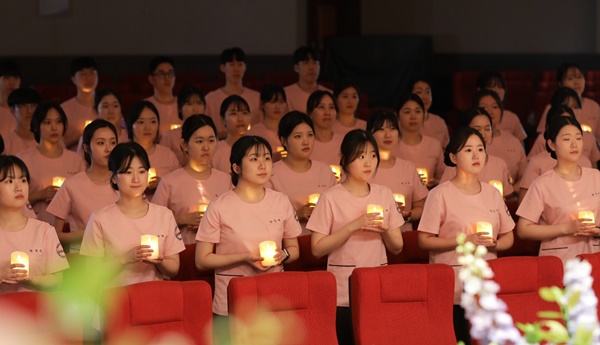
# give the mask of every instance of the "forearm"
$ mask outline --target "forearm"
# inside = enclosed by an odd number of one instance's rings
[[[206,270],[224,267],[244,262],[246,261],[246,254],[238,253],[240,254],[221,254],[207,253],[206,255],[196,256],[196,267],[201,270]]]
[[[346,240],[350,237],[355,230],[351,229],[351,224],[347,224],[337,231],[329,235],[324,235],[320,234],[321,236],[313,234],[311,240],[312,248],[312,252],[314,256],[319,258],[329,254],[344,244]],[[320,237],[315,240],[315,236]]]
[[[458,244],[455,237],[447,238],[443,238],[433,234],[428,233],[420,232],[418,238],[419,247],[424,250],[441,251],[445,251],[454,250]]]
[[[411,210],[411,221],[415,221],[420,220],[421,216],[422,216],[423,208],[421,205],[420,207],[416,207]]]
[[[511,232],[501,234],[497,240],[496,245],[496,251],[503,251],[507,250],[511,248],[514,242],[514,236],[513,231],[509,231]]]
[[[286,249],[290,256],[286,263],[290,263],[298,259],[299,257],[299,250],[298,246],[289,246],[289,247],[284,245],[285,250]]]
[[[165,257],[161,262],[156,264],[157,267],[160,272],[164,275],[170,277],[177,275],[180,266],[179,257],[177,253],[175,258],[175,256],[173,256]]]
[[[62,244],[81,242],[84,234],[84,231],[80,231],[68,232],[57,231],[57,233],[59,240]]]
[[[37,191],[35,192],[31,191],[29,195],[29,201],[32,205],[37,202],[43,199],[42,195],[42,191]]]
[[[387,231],[381,234],[385,245],[387,249],[391,252],[396,255],[402,251],[403,247],[403,240],[400,228],[396,228]]]
[[[518,223],[517,230],[520,237],[524,239],[534,240],[538,240],[540,241],[553,239],[562,236],[568,235],[569,224],[543,225],[536,224],[532,222],[523,222],[521,217]]]
[[[43,275],[33,276],[29,279],[26,284],[31,286],[38,290],[49,290],[56,287],[62,283],[62,272],[58,272],[56,273]]]

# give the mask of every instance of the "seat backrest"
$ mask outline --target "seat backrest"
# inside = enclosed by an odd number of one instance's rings
[[[410,231],[402,232],[403,242],[403,249],[399,254],[395,255],[387,250],[386,252],[387,254],[388,264],[423,263],[429,263],[429,251],[420,248],[418,244],[418,231]]]
[[[581,254],[577,256],[581,259],[589,262],[592,267],[591,276],[593,279],[592,288],[600,301],[600,251],[592,254]],[[600,320],[600,308],[597,308],[597,313]]]
[[[320,258],[315,257],[312,253],[311,244],[311,235],[304,235],[298,237],[299,251],[299,258],[293,262],[284,264],[285,271],[304,271],[327,270],[327,255]]]
[[[369,268],[356,268],[350,277],[351,311],[356,345],[373,344],[373,339],[377,339],[378,345],[395,344],[456,344],[452,320],[454,280],[454,271],[450,266],[441,264],[406,264]]]
[[[228,288],[228,299],[232,344],[249,344],[265,343],[288,344],[323,344],[337,344],[337,339],[335,327],[336,309],[336,282],[332,273],[324,271],[312,272],[283,272],[264,274],[254,276],[234,278],[230,281]],[[276,337],[276,340],[264,342],[264,338],[259,340],[254,336],[265,336],[266,334]]]
[[[106,296],[107,305],[106,326],[106,339],[108,343],[115,343],[124,336],[135,334],[140,337],[145,337],[147,341],[169,333],[177,333],[188,338],[196,344],[212,344],[212,295],[208,283],[201,281],[188,281],[184,282],[172,281],[153,281],[129,285],[119,288],[108,289]]]
[[[521,257],[507,257],[490,260],[488,262],[494,273],[494,280],[501,286],[497,296],[505,302],[508,308],[507,312],[513,317],[514,322],[528,323],[538,321],[537,312],[546,310],[559,311],[558,304],[543,301],[539,295],[539,289],[542,287],[556,286],[562,289],[563,285],[562,279],[563,277],[563,265],[560,259],[554,256],[547,256],[533,257],[523,256]]]
[[[185,244],[185,250],[179,253],[180,261],[179,272],[172,280],[182,281],[197,280],[205,280],[210,286],[213,292],[214,290],[214,270],[198,270],[195,265],[195,258],[196,244],[195,243],[191,244]]]

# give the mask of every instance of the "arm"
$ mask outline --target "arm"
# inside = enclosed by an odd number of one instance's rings
[[[224,254],[214,254],[214,243],[197,241],[195,260],[196,267],[200,270],[205,270],[219,268],[245,262],[256,268],[264,269],[259,263],[264,259],[262,257],[248,253]]]
[[[155,260],[143,260],[146,262],[155,264],[159,271],[164,275],[169,277],[173,277],[177,274],[179,270],[180,262],[179,254],[173,254],[175,255],[168,256],[161,259]]]
[[[411,214],[410,213],[411,220],[415,221],[420,219],[423,211],[424,205],[426,198],[424,198],[418,201],[413,201],[412,205]]]
[[[442,238],[436,235],[436,234],[419,231],[418,238],[419,247],[422,249],[441,252],[453,250],[458,246],[456,237],[446,238]],[[476,245],[482,245],[488,247],[493,247],[498,245],[486,234],[482,233],[476,233],[469,235],[467,235],[466,240]],[[510,240],[512,246],[512,236]]]
[[[22,283],[30,286],[37,290],[49,290],[58,285],[62,282],[62,272],[57,272],[49,274],[33,276],[28,276],[28,272],[24,268],[23,264],[10,264],[2,272],[0,282],[7,284],[15,284]]]
[[[501,234],[500,233],[495,245],[497,251],[502,251],[510,249],[512,247],[514,240],[514,236],[513,231],[512,231],[505,233]]]
[[[63,279],[63,272],[55,272],[55,273],[43,275],[36,276],[32,276],[27,283],[28,284],[39,290],[49,290],[61,284]]]
[[[287,250],[290,255],[289,259],[285,262],[289,263],[294,261],[298,259],[299,257],[299,246],[297,238],[284,238],[283,241],[283,247]],[[285,259],[285,255],[282,259],[282,260]]]
[[[323,234],[313,231],[311,237],[311,242],[312,252],[315,257],[319,258],[329,254],[333,251],[338,248],[351,236],[353,232],[360,230],[367,230],[379,232],[383,232],[379,224],[374,221],[384,219],[376,213],[370,213],[359,217],[353,221],[345,225],[337,231],[328,235]]]
[[[29,201],[32,205],[33,204],[39,201],[50,201],[54,196],[58,190],[58,187],[53,186],[49,186],[47,187],[35,192],[31,191],[30,192],[29,197]]]
[[[401,232],[400,227],[391,229],[382,233],[381,235],[385,244],[386,248],[395,255],[399,254],[403,248],[403,240]]]
[[[540,225],[520,216],[517,227],[517,229],[519,236],[524,239],[536,240],[540,240],[540,241],[553,239],[561,236],[576,235],[588,236],[596,234],[598,230],[594,224],[584,223],[582,219],[577,219],[567,223],[551,225]]]

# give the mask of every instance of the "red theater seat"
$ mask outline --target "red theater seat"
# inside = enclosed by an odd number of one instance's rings
[[[171,280],[182,281],[199,280],[203,280],[207,282],[211,287],[212,291],[214,291],[214,270],[198,270],[195,265],[195,256],[196,244],[191,244],[185,245],[185,250],[179,254],[180,258],[180,265],[178,274]]]
[[[299,249],[299,257],[296,261],[289,263],[284,264],[285,271],[306,271],[327,270],[327,255],[320,258],[315,257],[312,253],[311,246],[311,235],[304,235],[298,237]]]
[[[424,263],[424,264],[429,262],[429,252],[426,250],[420,248],[418,244],[418,231],[407,231],[402,233],[403,241],[403,248],[401,252],[396,255],[386,250],[387,254],[388,264],[392,265],[393,264],[420,263]]]

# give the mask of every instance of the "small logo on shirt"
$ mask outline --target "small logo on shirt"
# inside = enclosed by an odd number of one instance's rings
[[[174,230],[175,236],[179,241],[182,241],[182,235],[179,228],[176,226]]]
[[[64,259],[66,258],[66,255],[62,246],[59,242],[56,246],[56,252],[58,256]]]
[[[274,224],[281,223],[283,220],[281,218],[278,218],[270,220],[269,221],[270,224]]]
[[[317,188],[327,188],[327,185],[325,184],[317,184]]]
[[[400,181],[399,184],[402,185],[410,185],[412,184],[411,181]]]
[[[32,253],[43,253],[43,250],[41,249],[29,249],[29,252]]]
[[[489,212],[494,213],[499,213],[499,210],[497,209],[490,209]]]
[[[600,194],[600,192],[594,192],[593,194],[592,192],[592,197],[599,196]]]

